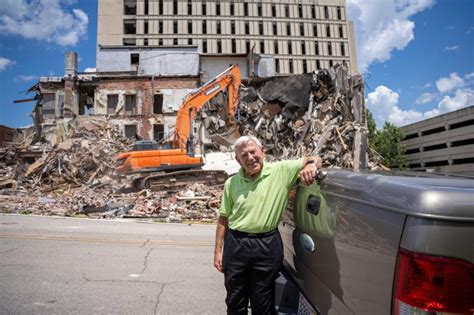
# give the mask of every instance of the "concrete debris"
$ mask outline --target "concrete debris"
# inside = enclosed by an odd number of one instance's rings
[[[113,157],[118,153],[128,151],[133,145],[114,124],[109,123],[107,116],[79,116],[66,122],[43,128],[40,140],[35,134],[35,128],[25,132],[0,148],[0,212],[69,216],[82,216],[98,218],[150,218],[165,222],[214,222],[217,218],[220,205],[221,189],[200,184],[189,185],[180,191],[176,192],[143,190],[138,192],[127,192],[123,189],[125,185],[115,173]],[[344,65],[338,65],[331,69],[287,77],[253,78],[242,84],[237,126],[239,130],[232,130],[232,134],[248,134],[257,136],[265,146],[268,160],[292,159],[304,155],[320,155],[326,168],[338,167],[359,170],[367,168],[373,169],[382,168],[375,154],[367,150],[367,133],[364,103],[364,83],[360,75],[349,76]],[[224,147],[219,141],[214,152],[206,152],[206,170],[225,170],[229,174],[237,173],[239,166],[229,147]],[[195,117],[207,131],[208,136],[230,132],[217,107],[210,103]]]

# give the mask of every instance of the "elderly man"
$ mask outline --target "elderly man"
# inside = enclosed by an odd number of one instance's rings
[[[236,158],[241,167],[239,173],[228,179],[225,184],[216,232],[216,240],[214,258],[214,265],[219,271],[224,273],[227,293],[226,301],[228,314],[247,314],[247,307],[250,298],[252,314],[275,314],[274,301],[274,281],[281,267],[283,256],[282,242],[277,227],[287,203],[290,190],[299,177],[304,184],[312,183],[321,162],[320,157],[307,157],[297,160],[268,163],[264,162],[265,155],[263,147],[256,137],[248,136],[242,136],[234,144]]]

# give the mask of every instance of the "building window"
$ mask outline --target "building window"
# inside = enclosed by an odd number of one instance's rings
[[[232,20],[231,23],[231,34],[235,34],[235,21]]]
[[[264,41],[260,41],[260,53],[264,54],[265,52],[264,45]]]
[[[263,4],[259,3],[258,2],[257,7],[258,16],[261,17],[263,16],[262,11],[262,5]]]
[[[217,42],[217,53],[222,53],[222,43],[220,39],[218,39]]]
[[[340,20],[342,19],[341,7],[338,6],[337,9],[337,19]]]
[[[175,0],[173,2],[173,14],[176,15],[178,14],[178,2],[179,1]]]
[[[207,48],[207,40],[204,39],[203,42],[203,53],[207,53],[208,49]]]
[[[333,60],[329,60],[329,67],[333,67]]]
[[[153,136],[154,140],[159,141],[164,139],[164,125],[162,124],[154,124],[153,127]]]
[[[202,32],[203,34],[207,34],[207,22],[208,21],[204,20],[202,22]]]
[[[294,53],[292,51],[292,42],[290,41],[288,41],[288,54],[292,55],[290,54]]]
[[[233,16],[234,16],[235,12],[235,5],[233,1],[230,3],[230,15]]]
[[[192,38],[188,38],[188,45],[192,45],[193,43],[193,42]]]
[[[176,34],[178,33],[178,23],[177,21],[173,21],[173,33]]]
[[[188,21],[188,34],[192,34],[193,33],[192,28],[192,21]]]
[[[246,53],[249,53],[251,48],[250,47],[250,41],[248,40],[246,40]]]
[[[149,13],[149,0],[145,0],[144,3],[144,15],[148,15]]]
[[[326,25],[326,37],[331,37],[330,29],[330,25]]]
[[[135,125],[124,125],[124,129],[125,137],[128,138],[135,138],[137,134],[137,126]]]
[[[203,0],[202,5],[202,15],[207,15],[207,13],[206,2]]]
[[[313,24],[313,35],[314,37],[318,37],[317,24]]]
[[[332,44],[330,43],[327,44],[328,55],[331,56],[332,56]]]
[[[176,45],[174,46],[178,45],[178,40],[179,39],[175,38],[173,40],[173,45]]]
[[[319,51],[319,44],[316,40],[315,45],[315,55],[319,55],[320,54]]]
[[[125,95],[125,113],[129,115],[132,114],[136,114],[136,95]]]
[[[43,94],[42,103],[42,109],[43,117],[48,119],[51,118],[51,119],[55,117],[56,94],[54,93],[45,93]],[[113,113],[115,111],[115,107],[114,106],[114,110]]]
[[[300,23],[300,36],[304,36],[304,23]]]
[[[148,46],[149,44],[148,38],[145,38],[144,41],[144,46]]]
[[[324,11],[325,19],[328,20],[329,18],[329,8],[326,6],[324,6]]]
[[[158,24],[158,32],[159,34],[163,34],[163,21],[159,21]]]
[[[264,34],[264,31],[263,22],[259,22],[259,34],[262,35]]]
[[[276,6],[273,2],[271,5],[272,17],[276,17]]]
[[[249,16],[248,4],[246,1],[244,4],[244,16]]]
[[[216,5],[216,15],[219,16],[221,15],[221,7],[220,0],[217,0]]]
[[[317,70],[321,69],[320,60],[317,60],[316,63],[316,68]]]
[[[275,39],[273,43],[274,45],[274,52],[275,54],[279,54],[278,43],[277,39],[276,41]]]
[[[273,35],[277,35],[277,23],[275,22],[272,23]]]
[[[341,38],[345,37],[343,35],[343,26],[341,25],[339,25],[339,37]]]
[[[158,14],[163,15],[164,12],[163,7],[163,0],[159,0],[158,3],[158,10],[159,8],[158,12],[159,10]]]
[[[187,13],[188,15],[192,15],[192,0],[188,0],[187,7]]]
[[[138,0],[124,0],[124,15],[136,15],[137,1]]]
[[[289,61],[289,73],[294,73],[294,70],[293,61],[291,58]]]
[[[136,39],[134,38],[124,38],[123,41],[123,46],[136,46]]]
[[[232,51],[232,53],[236,53],[236,41],[234,37],[231,41]]]
[[[345,56],[345,46],[343,42],[341,42],[340,45],[341,52],[341,56]]]
[[[315,5],[311,5],[311,10],[312,18],[315,19],[316,19],[316,7]]]
[[[108,94],[107,97],[107,114],[114,114],[117,106],[118,104],[118,94]]]
[[[301,41],[301,50],[303,55],[306,55],[306,51],[305,42],[303,41]]]
[[[163,94],[154,94],[153,112],[155,114],[163,114]]]
[[[303,18],[303,7],[300,3],[298,6],[298,13],[300,18]]]
[[[217,34],[221,34],[221,21],[217,21],[217,27],[216,28]]]
[[[149,32],[149,23],[148,21],[144,21],[144,34],[148,34]]]
[[[249,35],[250,33],[249,26],[249,22],[247,21],[245,21],[245,34]]]
[[[308,72],[307,65],[307,61],[305,60],[303,60],[303,73],[307,73]]]
[[[275,71],[276,73],[280,73],[280,61],[279,59],[275,59]]]
[[[291,27],[290,23],[286,23],[286,31],[288,36],[292,35],[291,34]]]
[[[136,34],[136,20],[124,20],[124,34]]]
[[[132,66],[138,66],[139,64],[139,54],[137,53],[132,53],[130,56],[130,62]]]
[[[287,3],[285,6],[285,17],[289,17],[290,15],[289,10],[289,6]]]
[[[163,46],[163,39],[161,38],[158,39],[158,44],[159,46]]]

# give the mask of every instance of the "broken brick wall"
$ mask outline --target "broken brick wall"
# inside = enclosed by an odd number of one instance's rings
[[[112,115],[111,123],[119,125],[125,134],[130,135],[130,130],[136,126],[136,133],[139,138],[145,140],[156,139],[156,134],[155,125],[162,126],[158,128],[162,134],[171,134],[174,130],[174,122],[176,119],[176,113],[180,106],[186,94],[197,87],[198,83],[198,78],[166,78],[135,77],[126,79],[110,78],[101,80],[95,90],[94,115]],[[113,95],[116,105],[112,108],[108,103],[109,95]],[[155,106],[154,101],[155,95],[161,95],[157,100],[162,103],[161,106]],[[133,99],[134,106],[127,106],[127,98]]]

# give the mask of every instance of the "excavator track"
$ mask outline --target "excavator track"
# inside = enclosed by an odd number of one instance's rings
[[[227,173],[225,171],[213,170],[186,170],[184,171],[178,171],[165,173],[155,174],[136,179],[133,184],[134,187],[140,189],[149,189],[153,191],[176,191],[183,188],[188,185],[196,183],[202,183],[211,186],[223,185],[228,177]]]

